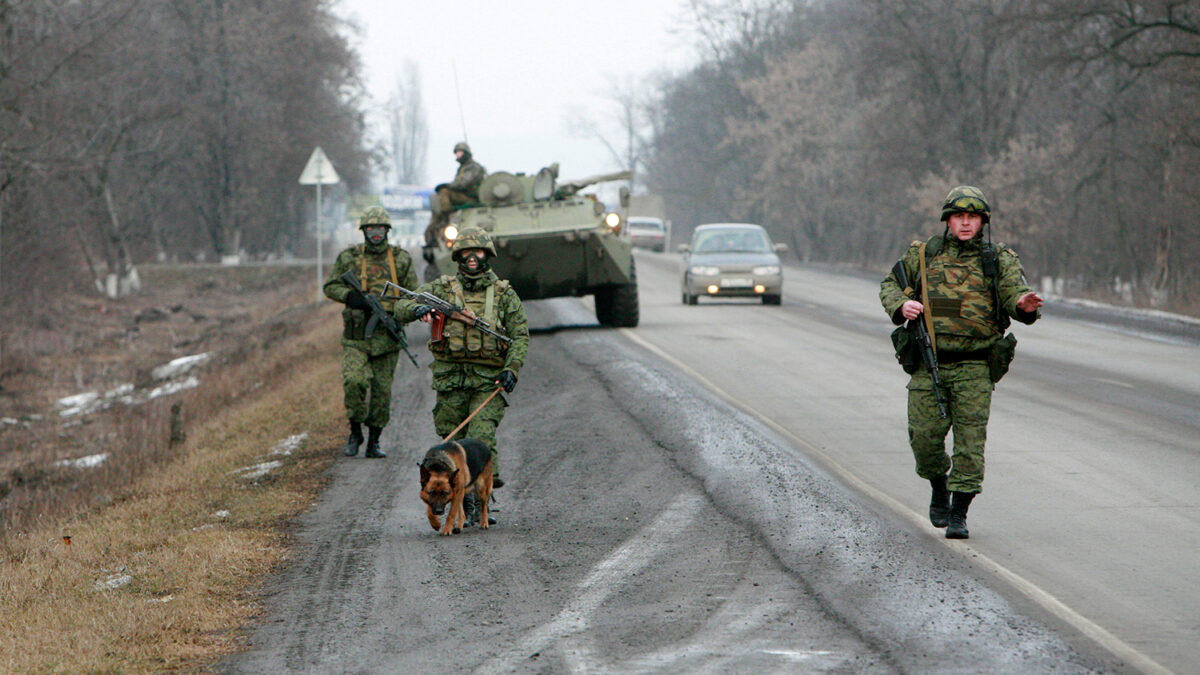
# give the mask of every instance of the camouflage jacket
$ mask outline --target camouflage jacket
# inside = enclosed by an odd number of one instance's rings
[[[981,254],[983,242],[978,238],[963,243],[948,235],[935,235],[926,242],[926,275],[928,280],[929,312],[934,328],[934,340],[938,351],[965,352],[986,348],[1003,336],[1009,317],[1030,325],[1040,317],[1040,311],[1026,313],[1017,308],[1016,303],[1025,294],[1033,291],[1026,281],[1018,256],[1013,250],[1002,244],[992,244],[997,255],[998,269],[994,296],[991,281],[983,271]],[[898,310],[909,298],[921,302],[919,249],[921,241],[911,245],[902,259],[909,281],[916,287],[910,297],[905,295],[894,275],[890,273],[883,279],[879,296],[884,309],[896,324],[903,323]],[[993,297],[998,298],[1004,317],[998,318]]]
[[[378,297],[382,296],[385,280],[410,289],[417,285],[417,279],[410,254],[400,247],[386,244],[378,246],[362,244],[343,250],[337,257],[323,286],[324,295],[343,304],[352,288],[340,277],[347,271],[353,271],[365,291]],[[381,324],[377,326],[370,340],[364,338],[369,312],[348,307],[342,310],[344,329],[342,340],[343,345],[359,349],[373,356],[398,351],[403,345],[392,338]],[[382,305],[392,312],[394,300],[382,300]],[[389,252],[394,263],[395,278],[393,280]]]
[[[486,169],[473,159],[467,158],[457,170],[455,178],[450,183],[446,184],[447,188],[463,193],[474,199],[478,199],[478,189],[486,175]]]
[[[518,374],[528,354],[529,332],[524,308],[516,292],[490,270],[474,281],[463,275],[443,276],[420,287],[417,292],[426,291],[456,305],[466,304],[481,318],[487,318],[496,331],[512,339],[508,347],[472,327],[446,319],[443,343],[430,342],[429,347],[435,359],[431,365],[434,389],[441,391],[464,389],[490,390],[502,370],[510,370]],[[415,320],[414,308],[420,303],[407,298],[396,303],[396,316],[405,323]],[[489,287],[493,287],[492,318],[486,317],[484,308]],[[461,288],[464,296],[459,298],[453,287],[457,283]]]

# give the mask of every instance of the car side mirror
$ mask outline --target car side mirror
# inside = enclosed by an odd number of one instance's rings
[[[680,253],[687,253],[690,249],[689,245],[687,244],[680,244],[676,250]]]
[[[773,245],[773,250],[777,253],[786,253],[789,249],[788,245],[784,243],[777,243]]]

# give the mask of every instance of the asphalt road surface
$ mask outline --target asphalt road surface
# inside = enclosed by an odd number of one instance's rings
[[[905,378],[888,350],[890,327],[877,302],[878,280],[789,266],[782,308],[735,301],[680,305],[677,255],[638,254],[642,325],[630,330],[595,329],[588,301],[570,299],[527,303],[536,335],[500,435],[501,467],[508,484],[497,493],[496,527],[441,538],[428,527],[418,495],[416,462],[434,442],[428,371],[402,363],[397,373],[392,423],[385,432],[386,460],[344,459],[336,465],[333,484],[300,523],[294,561],[271,584],[270,614],[253,634],[250,650],[221,664],[224,672],[658,672],[1017,673],[1200,672],[1200,533],[1197,483],[1200,479],[1200,340],[1188,325],[1163,332],[1142,321],[1052,303],[1034,327],[1017,326],[1018,358],[993,399],[986,490],[971,506],[971,540],[948,542],[924,518],[929,488],[915,477],[905,435]]]

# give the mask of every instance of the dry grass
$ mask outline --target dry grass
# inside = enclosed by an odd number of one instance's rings
[[[337,315],[334,306],[313,307],[308,286],[273,305],[289,308],[241,331],[214,331],[203,347],[220,346],[221,360],[203,373],[201,386],[173,399],[184,403],[187,439],[172,446],[166,439],[169,401],[105,413],[67,444],[103,443],[114,458],[87,483],[72,483],[86,498],[41,502],[31,497],[40,490],[20,488],[39,514],[0,538],[0,672],[191,672],[207,670],[216,658],[237,649],[242,627],[260,612],[255,590],[287,553],[287,523],[308,506],[321,487],[342,431]],[[24,466],[36,465],[38,456],[78,455],[84,448],[61,449],[58,443],[42,442],[47,449],[28,452]],[[247,479],[236,471],[269,459],[280,460],[283,466],[258,479]],[[309,435],[290,455],[267,456],[282,439],[305,432]],[[47,469],[40,480],[45,492],[56,493],[66,484]],[[97,584],[126,577],[127,584],[102,591]]]

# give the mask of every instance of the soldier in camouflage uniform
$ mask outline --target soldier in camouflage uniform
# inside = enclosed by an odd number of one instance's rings
[[[499,387],[511,394],[528,351],[529,333],[524,308],[516,292],[490,269],[489,259],[497,253],[486,231],[476,228],[467,228],[456,239],[450,252],[459,267],[456,276],[443,276],[419,288],[460,307],[464,307],[490,324],[495,331],[513,339],[507,347],[500,341],[462,322],[446,318],[439,336],[436,322],[429,348],[434,357],[432,365],[432,385],[437,393],[433,416],[436,433],[444,438]],[[478,439],[491,447],[495,488],[502,487],[496,447],[496,430],[504,416],[508,404],[502,395],[497,395],[480,410],[458,437]],[[404,321],[420,320],[430,323],[434,318],[434,309],[410,299],[397,304],[397,316]]]
[[[431,220],[425,232],[425,245],[423,254],[427,262],[432,262],[432,249],[435,245],[438,234],[448,222],[449,213],[456,207],[479,203],[478,191],[481,183],[486,176],[486,169],[473,159],[470,148],[466,142],[459,142],[454,147],[454,154],[460,166],[454,179],[449,183],[437,185],[435,194],[431,200]]]
[[[988,361],[990,351],[1001,341],[1011,317],[1030,325],[1039,317],[1043,299],[1027,284],[1017,254],[1007,246],[983,241],[982,230],[990,222],[990,208],[980,189],[964,185],[951,190],[944,203],[940,219],[948,224],[944,232],[924,242],[914,241],[902,259],[908,279],[918,290],[902,288],[893,273],[881,283],[880,301],[895,324],[920,319],[926,323],[935,346],[943,397],[947,404],[947,418],[940,417],[931,377],[925,368],[917,369],[908,384],[908,431],[918,475],[931,482],[930,520],[935,527],[947,527],[946,538],[969,538],[965,517],[973,497],[981,491],[984,474],[984,445],[994,383]],[[944,439],[953,427],[953,456],[947,456]],[[918,287],[927,279],[928,314]],[[995,275],[985,273],[985,260],[996,260]]]
[[[369,339],[364,335],[371,311],[364,296],[340,278],[346,272],[352,270],[364,292],[380,298],[386,280],[410,289],[417,285],[417,279],[410,254],[402,248],[388,244],[387,236],[391,226],[388,212],[380,205],[365,210],[360,219],[360,227],[366,242],[343,250],[336,259],[323,288],[326,296],[347,306],[342,312],[344,329],[341,341],[343,348],[342,369],[345,407],[350,426],[350,434],[343,450],[345,456],[355,456],[363,442],[362,423],[369,427],[365,457],[378,458],[386,457],[379,444],[380,435],[390,418],[391,388],[400,350],[407,345],[395,340],[380,324]],[[392,312],[393,300],[381,300],[383,307]]]

